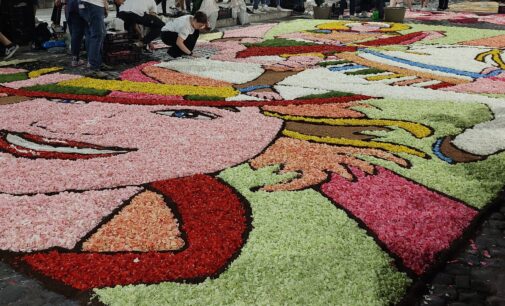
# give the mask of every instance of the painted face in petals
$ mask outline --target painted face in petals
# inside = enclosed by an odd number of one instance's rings
[[[0,118],[0,192],[12,194],[47,193],[68,190],[88,190],[140,184],[201,173],[211,173],[244,162],[261,152],[275,136],[283,123],[278,119],[266,117],[255,107],[224,109],[209,107],[121,105],[92,102],[84,104],[58,103],[43,98],[2,107]]]

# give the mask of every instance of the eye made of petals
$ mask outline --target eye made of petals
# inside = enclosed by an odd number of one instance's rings
[[[84,101],[78,100],[65,99],[49,98],[48,101],[57,103],[70,104],[88,104]]]
[[[200,111],[198,110],[186,109],[175,109],[171,110],[167,110],[157,111],[154,113],[158,114],[182,119],[205,120],[211,120],[221,117],[217,115],[209,112]]]

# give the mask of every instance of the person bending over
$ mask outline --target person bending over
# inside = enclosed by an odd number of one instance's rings
[[[125,29],[131,34],[137,32],[144,45],[144,51],[148,52],[152,52],[150,46],[151,42],[159,36],[162,28],[165,24],[156,16],[157,12],[156,4],[154,0],[116,0],[116,4],[119,5],[119,12],[116,16],[123,20],[125,25]],[[145,37],[138,27],[139,24],[149,28],[149,31]]]
[[[206,14],[199,11],[194,16],[188,15],[176,18],[168,22],[162,29],[161,38],[163,42],[172,47],[167,51],[170,56],[175,58],[184,55],[191,55],[199,36],[199,31],[207,28],[208,19]]]

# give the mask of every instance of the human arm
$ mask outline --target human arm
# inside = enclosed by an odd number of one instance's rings
[[[190,55],[193,53],[188,49],[184,43],[184,39],[182,37],[178,36],[176,42],[176,44],[185,54]]]

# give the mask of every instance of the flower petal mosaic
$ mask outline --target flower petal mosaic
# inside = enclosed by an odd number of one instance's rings
[[[33,70],[19,62],[0,67],[0,259],[71,298],[86,297],[107,305],[389,305],[404,302],[419,281],[437,270],[504,190],[505,178],[505,31],[479,30],[434,25],[344,21],[296,20],[234,29],[201,37],[196,58],[144,63],[121,72],[115,81],[81,77],[61,67],[46,66]],[[436,18],[422,13],[417,18]]]

